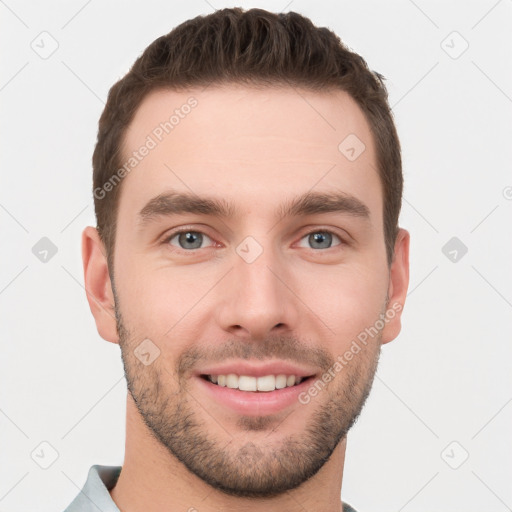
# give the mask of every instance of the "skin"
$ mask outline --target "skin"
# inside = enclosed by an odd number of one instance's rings
[[[183,92],[157,91],[143,99],[124,141],[125,156],[140,147],[155,127],[194,95],[199,104],[123,179],[113,260],[114,277],[110,276],[104,247],[94,227],[87,227],[83,233],[83,258],[87,297],[100,335],[106,340],[120,345],[128,383],[125,462],[111,497],[122,511],[277,511],[308,510],[322,512],[342,511],[340,498],[347,432],[361,410],[371,387],[381,346],[397,337],[409,280],[409,232],[399,229],[393,262],[387,266],[382,215],[383,199],[373,140],[367,121],[356,103],[343,91],[317,92],[271,87],[263,90],[232,85]],[[308,363],[321,376],[364,329],[370,326],[395,303],[400,309],[308,404],[297,403],[271,416],[242,416],[203,395],[192,372],[215,355],[221,360],[286,359]],[[141,229],[138,213],[150,199],[170,189],[229,200],[241,211],[227,220],[200,214],[158,217]],[[344,213],[326,213],[276,219],[275,207],[308,191],[323,192],[341,191],[356,197],[369,208],[369,220]],[[206,234],[199,249],[182,248],[178,235],[168,241],[174,228],[183,227]],[[337,149],[348,134],[356,134],[367,148],[353,163]],[[133,350],[147,337],[160,349],[160,355],[148,367],[140,363]],[[249,235],[264,249],[256,260],[249,264],[234,250]],[[336,234],[326,246],[313,245],[308,234],[328,231]]]

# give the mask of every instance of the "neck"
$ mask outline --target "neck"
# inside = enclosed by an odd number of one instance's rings
[[[346,439],[339,443],[332,455],[317,474],[297,488],[276,497],[265,499],[253,499],[230,496],[213,488],[194,475],[165,448],[151,433],[141,418],[129,392],[127,402],[127,412],[125,458],[120,476],[115,487],[109,493],[119,509],[134,512],[193,512],[236,511],[269,512],[314,510],[316,512],[343,512],[340,498],[346,443]]]

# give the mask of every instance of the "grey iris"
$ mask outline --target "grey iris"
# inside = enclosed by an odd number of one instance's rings
[[[180,246],[185,249],[196,249],[201,247],[202,241],[202,234],[197,232],[184,232],[180,233],[178,238]],[[189,243],[193,246],[187,245]]]
[[[313,248],[329,248],[332,242],[332,236],[330,233],[322,232],[317,232],[315,233],[311,233],[308,240]],[[319,243],[321,247],[315,247],[314,244]]]

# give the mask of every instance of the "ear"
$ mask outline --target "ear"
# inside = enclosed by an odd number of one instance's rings
[[[400,332],[401,328],[401,316],[405,302],[409,281],[409,249],[410,235],[407,230],[400,228],[397,237],[395,244],[393,260],[390,269],[390,275],[388,291],[388,303],[386,311],[386,323],[382,332],[382,344],[388,343],[396,338]]]
[[[114,299],[107,261],[105,248],[96,228],[89,226],[84,229],[82,236],[82,255],[84,271],[84,281],[87,298],[90,308],[95,320],[98,332],[104,340],[114,343],[119,343],[115,316]]]

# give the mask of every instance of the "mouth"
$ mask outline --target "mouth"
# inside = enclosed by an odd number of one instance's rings
[[[300,376],[292,374],[271,374],[262,376],[240,375],[231,373],[229,374],[200,374],[201,378],[217,386],[252,393],[267,393],[279,390],[298,386],[305,381],[313,378],[315,375],[305,376]]]
[[[262,375],[257,377],[252,375],[239,375],[231,373],[229,374],[201,374],[196,376],[196,380],[203,397],[224,409],[233,413],[252,417],[274,415],[291,408],[303,407],[300,397],[313,383],[316,376],[298,376],[294,374],[276,374]]]

